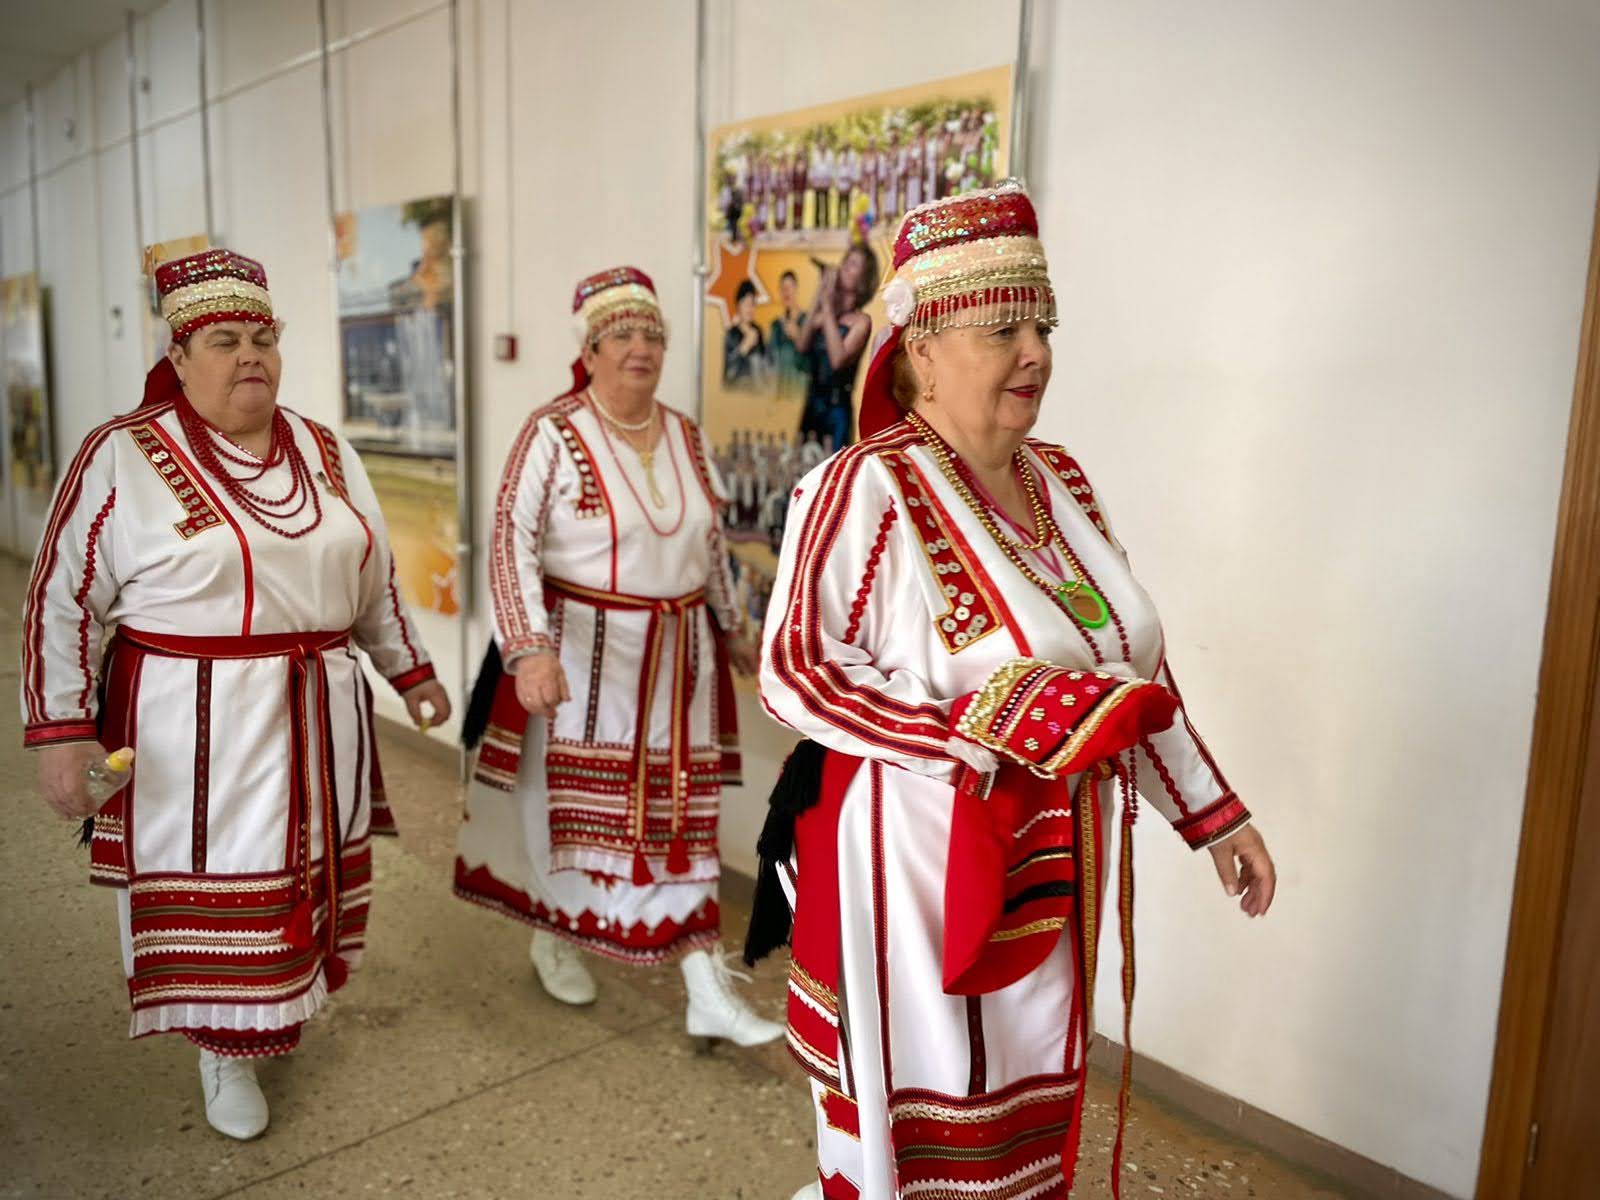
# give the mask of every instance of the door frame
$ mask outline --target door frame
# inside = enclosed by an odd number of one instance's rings
[[[1543,1071],[1584,773],[1591,753],[1589,733],[1600,663],[1600,199],[1598,195],[1555,545],[1525,801],[1505,963],[1497,1040],[1476,1194],[1477,1200],[1515,1200],[1522,1195],[1530,1157],[1530,1138]]]

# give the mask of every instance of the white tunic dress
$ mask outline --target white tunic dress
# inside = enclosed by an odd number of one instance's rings
[[[312,475],[321,521],[297,538],[263,529],[196,465],[192,446],[172,404],[139,409],[91,432],[61,480],[25,601],[22,693],[27,745],[95,739],[138,751],[133,780],[97,815],[91,851],[93,881],[123,889],[120,912],[134,1035],[173,1029],[281,1030],[309,1017],[361,957],[370,891],[371,742],[368,704],[358,648],[401,690],[432,677],[432,667],[397,592],[384,520],[359,458],[342,437],[293,413],[286,414],[290,431]],[[287,493],[291,467],[283,461],[249,486],[269,498]],[[282,527],[302,531],[313,523],[311,504]],[[212,432],[227,453],[245,454]]]
[[[1077,969],[1067,936],[1034,971],[999,991],[971,998],[942,991],[941,952],[955,764],[947,753],[950,707],[1010,658],[1031,657],[1088,671],[1125,661],[1139,676],[1171,686],[1157,613],[1104,526],[1087,482],[1065,451],[1031,442],[1027,453],[1061,530],[1116,617],[1099,631],[1083,628],[1015,568],[946,479],[914,428],[904,423],[833,456],[805,477],[795,495],[764,635],[761,695],[775,717],[832,751],[865,760],[847,787],[839,814],[835,863],[839,912],[837,988],[829,988],[797,962],[791,974],[791,1049],[815,1082],[820,1169],[827,1193],[885,1200],[902,1195],[1064,1196],[1064,1131],[1073,1124],[1083,1065],[1083,1041],[1070,1035]],[[1247,816],[1181,714],[1173,727],[1144,741],[1126,766],[1145,798],[1198,847],[1236,828]],[[804,917],[808,862],[802,853],[796,863]],[[1069,806],[1076,779],[1062,782],[1063,806]]]
[[[728,756],[726,712],[720,716],[712,612],[722,630],[741,629],[721,531],[725,494],[702,435],[694,423],[666,408],[653,473],[664,504],[655,505],[639,456],[605,426],[585,397],[570,395],[531,415],[511,449],[499,494],[489,569],[498,647],[508,669],[532,649],[554,645],[573,696],[552,720],[523,717],[507,687],[481,747],[458,843],[456,893],[621,961],[645,965],[716,941],[721,924],[717,906],[719,798]]]

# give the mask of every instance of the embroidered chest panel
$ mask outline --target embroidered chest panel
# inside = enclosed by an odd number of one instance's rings
[[[336,437],[329,427],[308,419],[306,423],[316,442],[327,476],[330,489],[341,499],[348,500],[349,494],[343,465]]]
[[[184,519],[174,523],[174,530],[186,540],[210,529],[221,526],[224,520],[198,481],[191,477],[189,470],[172,451],[152,422],[130,428],[129,433],[135,445],[166,484],[185,512]]]
[[[1003,609],[994,594],[992,581],[977,563],[975,556],[948,512],[933,495],[919,469],[903,450],[888,450],[879,455],[897,485],[913,532],[944,598],[945,608],[934,616],[934,628],[950,654],[959,653],[1003,626]]]
[[[1029,446],[1040,459],[1067,487],[1070,493],[1099,532],[1110,541],[1110,534],[1091,486],[1074,458],[1060,447],[1029,441]]]
[[[575,502],[574,513],[579,518],[606,517],[608,510],[605,491],[600,481],[594,458],[586,443],[565,412],[552,414],[551,420],[574,463],[579,477],[579,494]]]

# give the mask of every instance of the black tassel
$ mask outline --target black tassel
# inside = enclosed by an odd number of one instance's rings
[[[86,847],[91,846],[94,828],[94,816],[89,816],[82,821],[77,842],[80,847]]]
[[[796,823],[800,815],[820,802],[825,747],[804,739],[798,743],[785,762],[768,801],[768,813],[757,843],[759,862],[755,893],[743,954],[745,964],[752,966],[776,949],[789,943],[792,927],[792,915],[779,878],[779,865],[788,861],[793,854]]]
[[[476,748],[488,727],[493,701],[501,679],[504,674],[504,668],[498,648],[492,638],[474,684],[463,720],[462,741],[465,748],[469,751]]]

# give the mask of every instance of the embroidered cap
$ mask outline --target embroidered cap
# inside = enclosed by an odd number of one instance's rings
[[[883,294],[887,315],[909,340],[961,325],[997,325],[1030,319],[1055,320],[1055,304],[1034,207],[1021,182],[1009,179],[998,186],[927,203],[905,214],[896,240],[893,259],[894,273]]]
[[[1012,179],[998,185],[923,204],[904,215],[895,243],[892,276],[881,293],[892,330],[873,358],[864,386],[859,424],[864,438],[896,423],[902,417],[892,395],[892,362],[902,343],[955,327],[1004,324],[1033,319],[1054,323],[1056,307],[1034,207],[1021,181]]]
[[[587,277],[576,286],[572,304],[575,335],[581,347],[590,346],[607,334],[641,330],[665,339],[667,331],[652,280],[643,272],[630,266],[618,266]],[[581,391],[591,379],[580,354],[571,365],[574,391]]]
[[[155,278],[162,316],[168,323],[174,340],[181,340],[206,325],[234,321],[270,324],[277,328],[264,269],[258,261],[219,247],[165,263],[156,268]]]
[[[652,281],[648,275],[634,267],[620,266],[591,275],[580,282],[575,290],[572,306],[577,336],[582,344],[587,345],[612,332],[629,332],[639,329],[665,337],[665,324]]]

